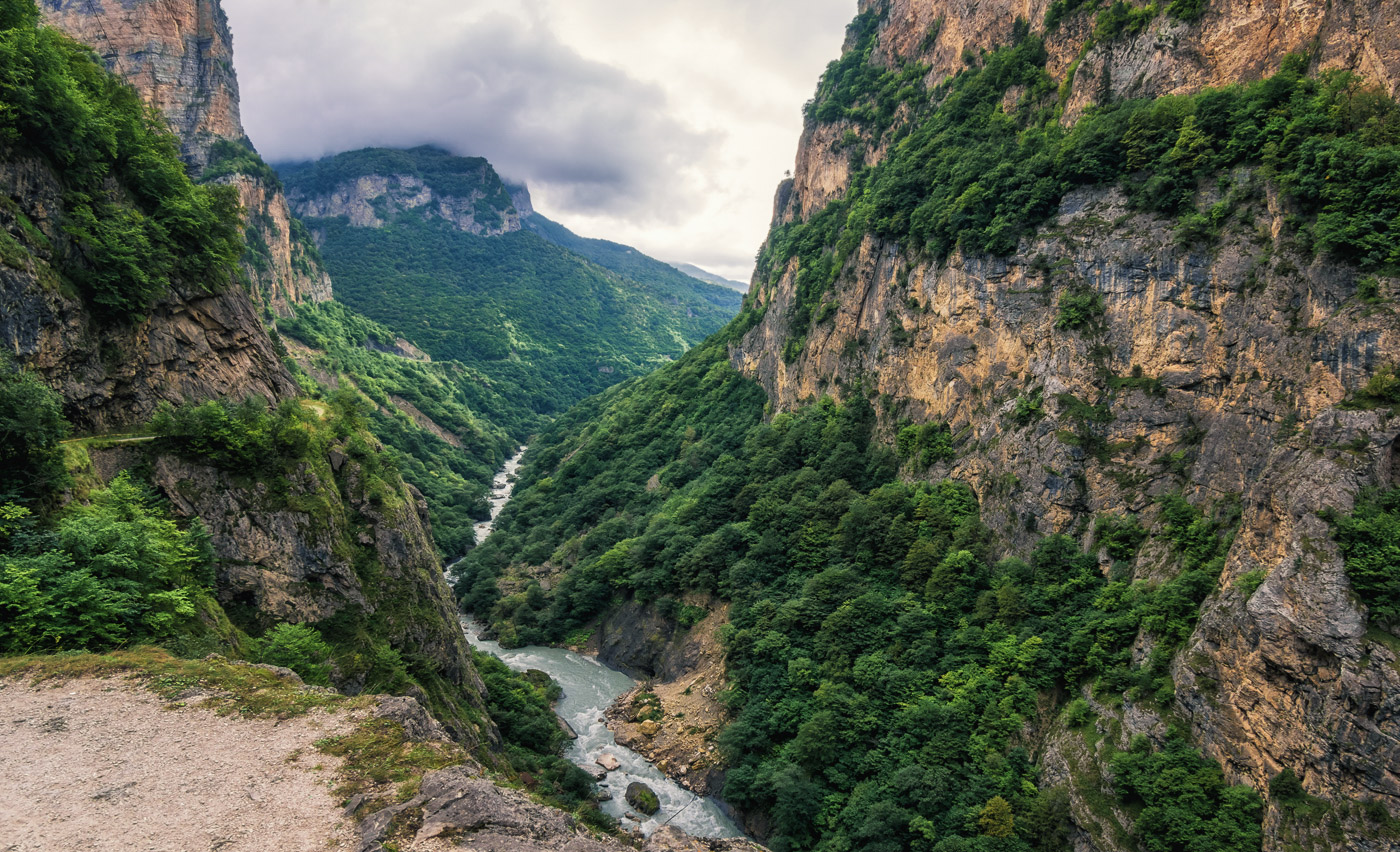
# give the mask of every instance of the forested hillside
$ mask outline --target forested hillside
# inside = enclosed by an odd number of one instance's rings
[[[284,367],[237,272],[245,247],[235,189],[192,181],[164,117],[100,64],[90,49],[44,25],[32,0],[0,0],[0,329],[8,354],[0,363],[0,652],[9,676],[45,668],[160,678],[167,699],[224,689],[225,660],[181,664],[165,653],[196,661],[210,655],[289,667],[313,687],[413,695],[472,754],[506,778],[526,769],[540,780],[539,795],[587,815],[588,778],[558,756],[563,741],[548,708],[547,686],[488,666],[490,700],[466,645],[428,527],[428,510],[370,427],[394,428],[360,393],[297,384]],[[419,378],[385,369],[385,386],[448,409],[465,390],[440,391],[431,372]],[[269,684],[323,700],[293,678],[259,672],[232,711],[249,714],[267,710]],[[380,723],[350,749],[401,749],[407,738],[400,723]],[[378,340],[387,334],[328,304],[324,315]],[[454,421],[488,453],[505,438]],[[490,477],[490,471],[460,470],[444,459],[444,474]],[[153,645],[165,648],[109,657],[114,650]],[[400,753],[397,773],[423,751]]]
[[[349,307],[413,340],[435,358],[457,360],[489,377],[504,396],[523,401],[536,413],[551,414],[622,379],[643,373],[677,356],[726,322],[739,305],[734,295],[691,279],[624,246],[580,239],[547,220],[536,224],[550,234],[549,241],[524,231],[504,184],[484,160],[452,157],[434,148],[407,151],[367,150],[282,169],[294,205],[320,239],[322,253],[336,281],[338,297]]]
[[[530,210],[516,210],[509,190],[485,159],[456,157],[433,147],[408,150],[365,149],[314,162],[279,166],[294,207],[305,219],[336,282],[337,305],[301,307],[277,327],[310,380],[334,387],[343,377],[375,402],[370,428],[405,458],[405,475],[427,496],[440,549],[451,558],[472,546],[471,527],[487,511],[483,499],[493,470],[551,416],[591,394],[671,360],[723,324],[738,309],[738,296],[687,277],[627,246],[581,238]],[[423,349],[422,358],[400,351],[399,340]]]
[[[1400,839],[1395,593],[1394,394],[1398,192],[1394,25],[1373,3],[1303,4],[1277,13],[1231,2],[1158,5],[1052,3],[1026,22],[1009,3],[971,10],[936,0],[867,1],[810,105],[794,181],[784,185],[747,306],[730,327],[673,365],[588,401],[553,424],[530,450],[519,489],[492,539],[465,562],[458,594],[507,643],[587,643],[620,612],[645,612],[665,644],[727,606],[723,642],[730,688],[717,695],[727,799],[775,850],[1386,850]],[[687,719],[663,700],[647,712],[663,730],[684,731]],[[1240,36],[1286,25],[1286,44]]]

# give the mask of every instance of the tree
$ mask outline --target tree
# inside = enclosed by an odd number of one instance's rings
[[[63,416],[61,398],[31,373],[20,371],[6,371],[0,366],[0,493],[32,499],[60,487],[67,479],[59,443],[67,435],[68,425]]]
[[[257,658],[262,663],[290,668],[310,684],[325,686],[330,685],[330,669],[328,664],[333,650],[315,629],[305,625],[295,625],[282,623],[269,629],[257,646]]]
[[[980,812],[978,820],[978,826],[984,836],[999,838],[1007,838],[1012,836],[1014,832],[1014,815],[1010,804],[1002,796],[997,796],[990,799]]]

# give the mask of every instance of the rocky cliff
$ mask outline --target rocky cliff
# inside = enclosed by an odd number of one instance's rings
[[[160,402],[178,403],[217,397],[239,400],[256,395],[272,401],[296,395],[296,385],[286,372],[245,293],[233,287],[210,295],[195,288],[163,295],[141,320],[130,322],[104,322],[62,277],[56,252],[66,238],[59,226],[65,212],[60,184],[51,168],[37,159],[0,159],[0,227],[17,242],[0,267],[0,341],[19,362],[39,373],[65,399],[65,416],[81,431],[104,432],[147,422]]]
[[[290,305],[302,301],[325,301],[331,297],[331,282],[316,258],[314,247],[294,229],[282,189],[270,171],[264,168],[219,168],[244,156],[256,157],[242,127],[231,34],[226,16],[218,0],[44,0],[40,4],[47,21],[83,43],[92,46],[108,68],[133,84],[145,99],[165,115],[181,143],[182,156],[193,175],[237,186],[245,212],[251,250],[243,262],[256,300],[284,315]]]
[[[496,236],[521,230],[521,218],[533,214],[527,189],[522,186],[508,187],[485,159],[454,156],[440,148],[422,147],[410,150],[370,149],[337,155],[317,163],[280,167],[292,185],[290,200],[297,215],[309,219],[344,217],[354,227],[379,228],[405,211],[413,211],[427,219],[443,220],[459,231],[480,236]]]
[[[1135,209],[1116,187],[1080,189],[1062,199],[1057,214],[1003,257],[955,251],[944,261],[899,241],[859,234],[828,295],[830,310],[799,329],[791,321],[801,297],[798,261],[756,280],[752,296],[766,312],[731,353],[734,364],[761,383],[779,409],[861,389],[875,399],[890,436],[902,421],[949,424],[958,456],[916,475],[959,479],[975,487],[989,523],[1013,544],[1050,532],[1070,532],[1091,547],[1094,517],[1117,513],[1156,523],[1155,497],[1180,490],[1199,505],[1238,494],[1244,515],[1223,574],[1188,648],[1174,659],[1175,712],[1230,775],[1263,790],[1282,768],[1293,769],[1309,793],[1332,802],[1331,835],[1289,819],[1274,802],[1266,820],[1267,848],[1393,849],[1347,807],[1371,799],[1400,815],[1400,677],[1391,637],[1367,630],[1364,610],[1351,590],[1323,513],[1349,511],[1361,488],[1395,485],[1396,430],[1387,412],[1345,410],[1344,402],[1400,355],[1400,324],[1388,304],[1400,282],[1315,253],[1297,240],[1297,212],[1262,175],[1233,175],[1255,187],[1242,213],[1208,246],[1181,240],[1174,221]],[[1400,90],[1400,23],[1389,4],[1372,2],[1265,4],[1215,0],[1193,21],[1159,13],[1109,38],[1093,4],[1058,3],[1057,26],[1046,28],[1048,2],[947,3],[942,0],[869,0],[860,6],[878,22],[869,61],[882,69],[923,64],[930,88],[1012,40],[1021,20],[1045,36],[1046,70],[1059,89],[1060,126],[1068,128],[1094,104],[1195,91],[1268,77],[1290,53],[1306,55],[1310,70],[1351,69],[1393,96]],[[905,105],[885,129],[845,119],[807,122],[793,180],[778,193],[774,227],[809,221],[848,191],[857,172],[881,164],[909,127],[911,112]],[[1074,332],[1056,311],[1056,298],[1068,290],[1098,294],[1102,321]],[[1165,732],[1161,716],[1119,712],[1118,734]],[[1132,578],[1161,579],[1166,555],[1148,546],[1130,568]],[[1076,848],[1120,849],[1111,831],[1087,830]],[[1075,820],[1085,827],[1101,824],[1086,794],[1075,799]],[[1047,748],[1047,766],[1066,766],[1063,743]],[[1024,92],[1012,89],[1003,106],[1012,113]],[[1080,404],[1098,407],[1088,426]]]

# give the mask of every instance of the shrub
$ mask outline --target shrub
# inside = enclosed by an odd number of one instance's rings
[[[1104,316],[1105,306],[1102,296],[1095,291],[1082,288],[1066,292],[1061,295],[1055,328],[1062,330],[1086,330]]]
[[[1358,501],[1352,515],[1335,519],[1335,535],[1344,558],[1347,576],[1360,599],[1368,608],[1373,621],[1392,624],[1400,620],[1400,489],[1363,495]]]
[[[69,506],[50,535],[29,535],[0,560],[0,654],[64,650],[103,650],[133,641],[162,642],[186,633],[205,632],[196,619],[197,602],[211,593],[199,580],[209,574],[192,537],[154,507],[147,493],[123,474],[90,495],[91,504]],[[11,530],[24,518],[11,504],[2,514]]]
[[[317,630],[309,626],[281,623],[268,630],[256,645],[255,656],[258,662],[288,668],[294,671],[310,685],[330,686],[330,661],[333,651]]]
[[[31,373],[11,369],[0,362],[0,500],[8,498],[35,499],[60,488],[67,480],[59,443],[67,435],[68,425],[62,414],[62,399]]]

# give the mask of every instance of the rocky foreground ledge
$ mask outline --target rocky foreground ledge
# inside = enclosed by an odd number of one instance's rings
[[[498,785],[484,768],[461,749],[414,698],[349,697],[304,684],[292,672],[216,659],[181,661],[159,651],[143,650],[109,655],[0,660],[0,751],[7,767],[0,775],[0,830],[12,852],[68,852],[72,850],[178,849],[229,852],[302,852],[313,849],[416,852],[456,849],[512,852],[763,852],[750,841],[696,839],[666,826],[644,842],[593,832],[568,814],[533,800],[525,791]]]

